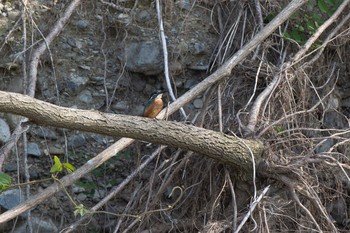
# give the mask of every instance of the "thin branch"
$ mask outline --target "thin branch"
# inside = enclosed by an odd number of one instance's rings
[[[246,214],[242,220],[240,224],[234,232],[237,233],[241,230],[244,225],[253,212],[257,205],[262,199],[266,194],[270,188],[270,186],[266,186],[268,187],[265,187],[261,194],[258,196],[250,206],[249,210]]]
[[[159,31],[161,39],[163,52],[164,66],[164,71],[165,79],[167,86],[168,91],[172,101],[175,101],[176,99],[171,84],[169,74],[168,60],[168,56],[167,45],[165,36],[164,31],[162,16],[161,12],[162,12],[160,5],[159,0],[156,0],[156,7],[158,19],[159,27]],[[187,118],[187,117],[186,113],[182,107],[180,109],[181,114],[183,115],[185,121]]]
[[[23,45],[22,50],[23,48],[22,59],[23,85],[23,91],[25,95],[26,93],[27,81],[27,59],[26,55],[27,55],[25,51],[27,50],[27,18],[26,14],[27,10],[27,0],[23,0],[22,2],[23,6],[22,13],[21,18],[22,16],[22,31],[23,29],[22,36]],[[28,145],[27,134],[25,130],[22,134],[23,144],[23,158],[24,168],[25,178],[25,182],[29,184],[26,185],[26,200],[30,199],[31,193],[29,181],[30,181],[30,177],[28,159],[28,152],[27,147]],[[33,233],[33,228],[31,214],[31,210],[30,210],[26,213],[28,213],[27,220],[28,218],[27,225],[29,233]]]

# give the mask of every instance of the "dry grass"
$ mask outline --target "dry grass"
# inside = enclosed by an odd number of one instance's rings
[[[269,193],[260,201],[243,228],[244,233],[254,228],[254,232],[281,232],[285,231],[308,232],[313,228],[327,232],[346,231],[346,223],[335,222],[330,216],[336,216],[330,212],[340,209],[334,207],[343,203],[346,212],[348,192],[345,184],[350,182],[348,175],[349,165],[348,133],[347,129],[325,128],[323,115],[329,110],[330,99],[347,71],[341,64],[348,56],[345,49],[349,45],[348,37],[342,36],[332,42],[332,46],[324,51],[318,59],[307,67],[303,67],[303,63],[296,64],[290,69],[284,71],[282,66],[299,48],[287,42],[280,33],[272,36],[245,62],[235,69],[231,77],[220,84],[220,97],[221,115],[218,106],[218,86],[213,87],[206,93],[203,111],[195,124],[215,130],[222,128],[225,133],[232,133],[243,136],[241,125],[247,123],[247,115],[251,105],[275,76],[279,75],[281,79],[280,83],[269,96],[260,111],[256,134],[266,143],[267,148],[263,162],[258,169],[259,179],[256,183],[258,196],[264,187],[271,184]],[[154,213],[136,223],[137,229],[150,229],[154,232],[223,232],[232,231],[240,222],[250,208],[254,195],[253,184],[244,182],[233,176],[229,168],[208,159],[180,152],[178,156],[171,156],[157,167],[150,183],[141,190],[139,196],[134,198],[140,202],[131,212],[146,212],[151,209],[159,209],[172,202],[173,198],[167,200],[165,194],[175,186],[180,186],[184,192],[180,200],[171,211]],[[213,68],[219,66],[243,44],[250,39],[257,27],[254,20],[257,16],[252,3],[235,1],[235,3],[220,2],[221,16],[213,11],[222,25],[221,30],[222,38],[212,59]],[[338,143],[327,151],[317,152],[318,142],[332,138]],[[262,6],[263,15],[272,10],[280,9],[283,4],[269,1],[269,5]],[[348,117],[350,113],[338,108],[337,110]],[[131,219],[123,224],[127,226],[136,221]],[[156,227],[157,223],[162,226],[160,230]],[[231,15],[237,15],[234,21]]]

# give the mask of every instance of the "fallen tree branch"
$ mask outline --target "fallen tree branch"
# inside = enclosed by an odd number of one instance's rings
[[[262,143],[256,140],[251,140],[239,139],[233,136],[210,130],[178,122],[172,122],[152,119],[143,117],[104,113],[93,110],[86,110],[66,108],[55,105],[20,94],[0,91],[0,111],[7,112],[27,117],[32,122],[39,125],[47,125],[56,127],[97,133],[105,135],[120,137],[127,137],[159,144],[165,144],[174,147],[178,147],[206,155],[212,158],[231,165],[245,174],[249,174],[252,169],[252,159],[250,153],[252,149],[255,159],[259,160],[263,147]]]

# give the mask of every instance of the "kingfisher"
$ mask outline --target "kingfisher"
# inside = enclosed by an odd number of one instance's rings
[[[163,102],[162,98],[163,94],[167,91],[157,90],[151,94],[150,98],[146,104],[144,110],[143,115],[144,117],[155,118],[163,108],[164,105]]]

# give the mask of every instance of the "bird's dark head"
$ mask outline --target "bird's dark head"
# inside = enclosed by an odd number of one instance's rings
[[[162,95],[167,91],[162,90],[158,90],[154,92],[153,92],[150,97],[150,100],[153,100],[157,98],[162,98]]]

